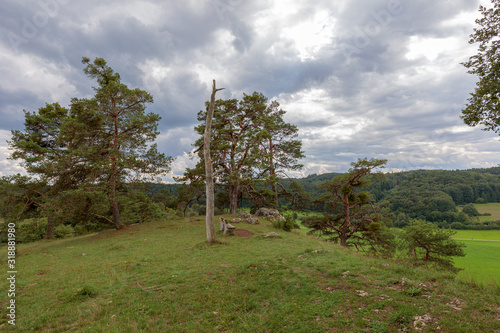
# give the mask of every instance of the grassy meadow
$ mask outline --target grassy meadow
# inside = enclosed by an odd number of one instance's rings
[[[500,220],[500,203],[487,203],[483,204],[474,204],[474,206],[478,211],[480,214],[489,213],[492,215],[490,216],[482,216],[479,218],[490,218],[486,220],[489,221],[493,221]]]
[[[120,231],[109,231],[73,238],[18,245],[16,293],[16,331],[73,332],[405,332],[413,332],[422,327],[429,332],[498,332],[500,328],[500,290],[496,287],[487,289],[479,284],[458,279],[452,273],[424,266],[413,266],[406,262],[367,257],[295,231],[288,233],[271,228],[264,223],[258,225],[236,224],[238,229],[252,232],[251,238],[219,237],[221,244],[210,246],[205,245],[205,220],[201,217],[169,220],[132,226]],[[7,309],[7,292],[0,294],[0,308]],[[262,236],[269,232],[278,232],[282,238],[268,239]],[[0,328],[6,332],[10,325],[2,314]],[[7,281],[2,278],[1,289],[7,290]]]
[[[500,230],[457,230],[457,232],[453,237],[467,246],[465,250],[467,255],[464,257],[457,257],[454,260],[456,266],[465,269],[457,275],[461,278],[476,281],[482,283],[500,285]]]

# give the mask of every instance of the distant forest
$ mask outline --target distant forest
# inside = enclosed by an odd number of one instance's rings
[[[479,215],[475,209],[471,210],[470,205],[465,209],[458,209],[457,206],[462,206],[473,203],[500,203],[500,167],[493,168],[462,170],[420,170],[392,173],[386,173],[384,179],[373,179],[372,183],[362,190],[372,195],[372,200],[378,203],[385,202],[387,213],[393,226],[402,227],[407,225],[414,219],[424,220],[437,223],[440,227],[452,227],[456,229],[495,229],[500,227],[500,222],[484,222],[479,224],[476,216]],[[320,175],[314,174],[304,178],[292,179],[279,179],[284,188],[280,196],[280,207],[287,209],[290,205],[287,199],[286,192],[293,193],[292,183],[299,184],[310,197],[300,209],[307,211],[322,212],[322,207],[316,201],[324,192],[317,186],[341,173],[328,173]],[[153,192],[164,191],[168,193],[170,198],[168,206],[173,208],[179,204],[176,198],[180,185],[176,184],[159,185],[155,183]],[[217,195],[216,205],[220,213],[227,211],[228,201],[225,197],[224,190],[219,188]],[[204,201],[202,196],[198,201],[190,203],[188,208],[204,212]],[[246,208],[252,208],[251,202],[242,197],[240,201],[240,206]]]

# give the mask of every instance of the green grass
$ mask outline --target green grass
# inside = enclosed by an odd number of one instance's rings
[[[500,285],[500,230],[457,230],[457,232],[453,237],[466,245],[465,251],[467,255],[464,257],[458,257],[454,259],[456,266],[465,269],[457,275],[461,278],[467,280],[472,280],[489,285]]]
[[[16,287],[17,331],[76,332],[384,332],[413,331],[414,316],[430,315],[433,319],[427,326],[427,331],[456,332],[494,332],[500,330],[500,290],[457,279],[451,273],[424,266],[413,266],[408,263],[367,257],[297,232],[285,233],[264,225],[235,224],[237,228],[254,232],[251,238],[219,237],[223,244],[208,246],[204,243],[205,234],[203,218],[187,218],[139,225],[120,231],[108,231],[86,236],[19,246],[19,250],[28,250],[19,254],[17,260],[18,279]],[[8,301],[7,292],[0,293],[0,308],[5,309]],[[266,239],[261,236],[268,232],[277,232],[283,237],[276,239]],[[0,328],[5,329],[9,327],[4,314],[0,320]],[[2,278],[1,288],[6,291],[7,281]]]

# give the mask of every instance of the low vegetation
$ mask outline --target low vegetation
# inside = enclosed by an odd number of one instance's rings
[[[19,331],[158,332],[274,332],[278,331],[299,332],[411,332],[423,327],[423,331],[458,332],[494,332],[500,329],[500,289],[491,287],[487,290],[478,284],[458,279],[449,271],[409,262],[368,257],[345,248],[298,232],[278,231],[265,223],[257,225],[237,224],[237,229],[244,229],[254,235],[248,238],[220,237],[221,245],[206,246],[203,216],[165,220],[132,226],[120,231],[110,230],[78,237],[19,245],[18,270],[24,277],[18,281],[17,307],[18,319],[16,327]],[[262,236],[270,232],[278,232],[281,237],[269,239]],[[0,307],[6,308],[6,295],[1,294]],[[0,326],[7,326],[6,320],[2,319]],[[2,291],[6,286],[6,281],[2,281]]]

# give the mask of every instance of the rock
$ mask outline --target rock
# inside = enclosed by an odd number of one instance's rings
[[[366,297],[369,296],[369,293],[365,291],[361,290],[356,290],[356,291],[358,295],[358,296],[362,297]]]
[[[464,303],[465,302],[458,298],[454,298],[451,302],[447,303],[446,305],[450,306],[453,310],[457,311],[461,311],[464,304]]]
[[[350,271],[346,271],[342,273],[342,276],[345,277],[349,276],[351,272]]]
[[[243,222],[245,223],[254,224],[259,224],[259,219],[257,218],[245,218]]]
[[[407,284],[413,284],[411,280],[404,277],[401,279],[401,285],[403,285],[403,286]]]
[[[240,212],[239,215],[239,217],[244,219],[246,218],[250,218],[251,216],[252,215],[248,212]]]
[[[239,223],[243,221],[239,218],[235,218],[230,221],[234,223]]]
[[[270,232],[272,233],[268,233],[262,236],[265,238],[278,238],[282,237],[278,234],[274,232]]]
[[[430,315],[426,314],[425,314],[421,316],[415,316],[414,319],[413,325],[416,331],[420,331],[424,329],[428,324],[432,323],[433,319]]]
[[[285,217],[279,214],[280,215],[271,215],[266,217],[270,222],[274,222],[278,220],[282,220],[281,221],[285,220]]]
[[[279,211],[275,209],[263,208],[261,208],[257,210],[255,214],[257,216],[265,216],[265,217],[269,216],[273,216],[280,215]]]

